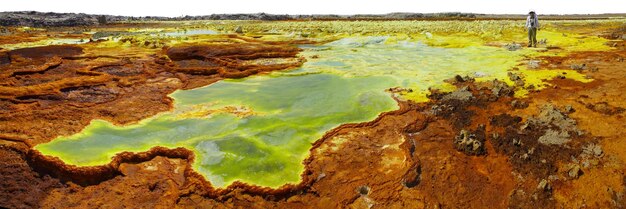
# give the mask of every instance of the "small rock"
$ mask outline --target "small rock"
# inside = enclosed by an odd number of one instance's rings
[[[596,159],[591,159],[588,161],[592,164],[590,165],[597,166],[599,165],[599,161]]]
[[[481,155],[486,153],[483,141],[484,141],[484,126],[482,126],[474,133],[465,130],[461,130],[459,134],[455,138],[453,142],[456,149],[465,153],[469,155]]]
[[[564,112],[567,113],[571,113],[575,112],[574,108],[570,105],[566,105],[564,108]]]
[[[316,181],[318,181],[324,178],[325,176],[326,178],[326,174],[324,173],[320,173],[316,179]]]
[[[587,160],[585,160],[582,162],[583,168],[587,168],[590,167],[590,162]]]
[[[475,72],[474,75],[476,77],[483,77],[487,76],[487,74],[483,72]]]
[[[574,165],[569,169],[568,173],[569,177],[573,178],[577,178],[582,174],[581,169],[579,165]]]
[[[455,74],[454,81],[457,83],[469,82],[473,82],[475,79],[469,76],[462,76],[457,74],[456,76]]]
[[[517,100],[513,100],[510,105],[515,109],[523,109],[529,106],[528,103],[527,103],[523,101]]]
[[[602,148],[598,145],[596,145],[593,149],[594,154],[596,157],[600,157],[603,153],[603,152]]]
[[[569,67],[573,70],[582,71],[580,70],[585,70],[586,68],[586,64],[582,63],[584,64],[573,64]]]
[[[465,82],[465,81],[462,76],[461,76],[457,74],[455,77],[455,79],[457,82],[461,82],[459,83]]]
[[[443,102],[444,101],[455,100],[464,101],[468,101],[474,98],[471,92],[466,88],[461,88],[442,97]]]
[[[523,47],[519,44],[515,43],[510,43],[512,44],[507,44],[503,47],[510,51],[515,51],[520,49]]]
[[[516,73],[508,72],[509,79],[514,82],[516,86],[524,86],[525,84],[524,80],[523,79],[520,75]]]
[[[424,33],[427,39],[432,39],[433,37],[433,36],[430,32],[426,32]]]
[[[540,40],[539,40],[538,44],[542,45],[546,45],[547,43],[547,39],[542,39]]]
[[[504,82],[503,82],[496,79],[492,81],[492,88],[491,90],[493,95],[497,96],[495,97],[506,96],[513,96],[514,92],[514,87],[509,86]]]
[[[545,134],[539,137],[538,141],[543,144],[550,145],[560,145],[568,143],[570,140],[570,135],[565,131],[557,131],[550,129],[548,129],[545,133]]]
[[[529,60],[528,65],[529,68],[532,69],[536,69],[540,67],[540,61],[538,60]]]
[[[528,159],[529,157],[529,156],[526,152],[521,158],[524,160]]]
[[[357,189],[357,193],[361,195],[368,195],[370,192],[370,188],[366,185],[361,185],[363,186],[359,186]]]
[[[538,183],[537,189],[547,191],[549,191],[551,188],[546,179],[542,179],[539,184]]]
[[[243,30],[241,26],[237,26],[235,29],[235,33],[243,33]]]
[[[592,143],[591,143],[584,146],[583,145],[581,156],[586,157],[584,158],[594,157],[598,157],[596,158],[602,157],[603,153],[602,147],[599,145]]]
[[[550,175],[549,177],[548,175],[548,180],[551,181],[555,181],[559,179],[558,175]]]
[[[526,121],[525,123],[520,126],[520,131],[527,130],[525,129],[530,129],[531,127],[531,125],[529,121]]]

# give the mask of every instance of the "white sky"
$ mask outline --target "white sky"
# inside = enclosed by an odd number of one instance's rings
[[[536,10],[538,14],[587,14],[610,13],[626,13],[626,0],[484,0],[349,0],[308,0],[304,1],[292,0],[172,0],[165,1],[147,0],[104,0],[100,1],[70,0],[3,0],[0,4],[0,11],[19,11],[32,10],[44,12],[65,12],[138,16],[167,16],[172,17],[186,15],[202,15],[232,13],[256,13],[263,12],[273,14],[381,14],[393,12],[411,12],[420,13],[443,12],[464,12],[494,14],[525,14],[531,9]]]

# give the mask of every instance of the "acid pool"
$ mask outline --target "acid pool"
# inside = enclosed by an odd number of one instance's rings
[[[108,163],[115,154],[123,151],[138,152],[146,151],[155,146],[184,147],[194,151],[196,156],[193,167],[216,186],[224,187],[237,180],[262,186],[277,187],[287,183],[298,183],[304,168],[302,162],[307,156],[312,143],[317,140],[326,132],[342,124],[370,121],[376,118],[380,113],[397,109],[397,104],[385,90],[391,87],[402,87],[414,89],[414,93],[404,98],[424,102],[428,87],[447,88],[443,81],[457,74],[464,75],[482,76],[486,79],[506,77],[507,70],[518,64],[523,52],[511,52],[497,47],[436,48],[414,42],[389,42],[386,37],[360,37],[343,39],[321,46],[304,46],[303,56],[318,55],[317,59],[310,59],[299,69],[233,80],[224,80],[202,88],[177,91],[170,95],[175,101],[174,110],[143,120],[136,124],[125,126],[116,126],[104,120],[95,120],[78,134],[60,137],[49,143],[36,146],[43,154],[58,157],[66,163],[81,166],[101,165]]]

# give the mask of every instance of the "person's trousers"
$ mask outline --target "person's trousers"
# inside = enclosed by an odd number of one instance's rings
[[[529,41],[528,45],[531,46],[535,47],[537,43],[536,35],[537,33],[537,28],[528,28],[528,37]]]

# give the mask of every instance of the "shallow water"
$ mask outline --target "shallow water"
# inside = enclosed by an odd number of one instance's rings
[[[177,91],[170,95],[175,101],[174,110],[141,121],[137,124],[119,127],[102,120],[95,120],[80,133],[65,137],[60,137],[49,143],[39,145],[35,148],[47,155],[59,157],[67,163],[82,166],[106,164],[115,154],[123,151],[140,152],[157,146],[189,148],[196,153],[195,169],[204,175],[216,186],[224,187],[236,180],[264,186],[277,187],[287,183],[298,183],[303,167],[302,162],[307,156],[312,143],[318,139],[326,132],[342,124],[370,121],[376,118],[380,113],[397,109],[397,104],[385,90],[397,86],[414,89],[413,93],[403,98],[424,102],[428,87],[449,88],[443,81],[456,75],[480,75],[488,78],[504,78],[508,69],[516,65],[522,54],[492,47],[436,48],[414,42],[400,42],[388,43],[386,37],[358,37],[344,39],[318,47],[306,46],[302,56],[319,55],[317,59],[310,59],[299,69],[233,80],[224,80],[202,88]]]
[[[155,35],[174,36],[183,36],[202,35],[209,35],[218,34],[218,32],[213,30],[203,29],[194,29],[190,30],[183,30],[168,32],[155,33],[151,35]]]
[[[89,39],[64,38],[56,38],[54,39],[49,39],[31,42],[25,42],[13,44],[8,44],[0,45],[0,49],[1,48],[9,50],[12,50],[24,48],[38,47],[54,45],[76,44],[82,44],[89,43]]]

